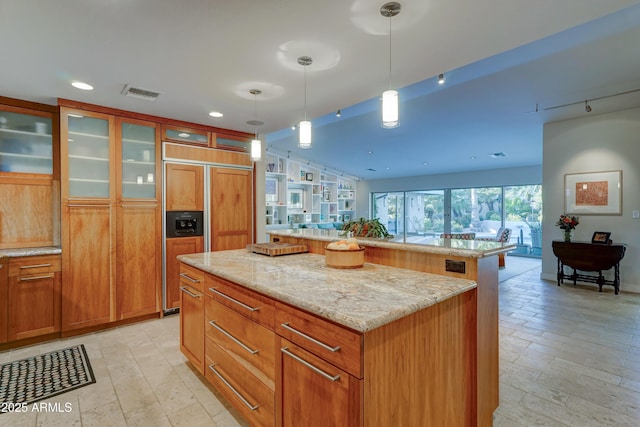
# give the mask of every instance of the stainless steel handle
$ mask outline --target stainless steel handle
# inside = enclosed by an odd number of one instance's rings
[[[341,347],[339,346],[332,347],[307,335],[300,331],[294,328],[289,326],[289,322],[285,323],[282,323],[281,326],[286,329],[322,347],[331,352],[336,352],[340,351]]]
[[[53,264],[49,263],[44,263],[46,264],[41,264],[24,266],[20,266],[20,269],[39,268],[42,267],[49,267]]]
[[[281,348],[281,352],[292,358],[320,375],[333,382],[334,382],[340,379],[340,375],[331,376],[331,375],[327,373],[301,358],[290,352],[287,347],[283,347],[285,348]]]
[[[261,405],[252,405],[233,387],[215,368],[215,363],[208,366],[211,371],[234,393],[251,411],[255,411]]]
[[[185,273],[180,273],[179,276],[185,278],[190,281],[194,283],[200,283],[200,280],[198,279],[191,278],[190,276]]]
[[[214,293],[248,310],[253,312],[258,311],[261,309],[259,308],[255,308],[247,305],[219,291],[212,287],[210,287],[209,290]]]
[[[194,298],[195,298],[199,299],[200,297],[201,296],[190,291],[188,287],[184,286],[183,286],[179,288],[181,291]]]
[[[260,351],[258,350],[254,350],[249,347],[242,342],[227,331],[218,325],[216,324],[214,320],[212,320],[208,322],[208,323],[222,333],[233,341],[244,349],[251,354],[256,354]]]
[[[42,276],[36,276],[20,278],[19,280],[22,281],[31,281],[43,279],[48,279],[53,277],[53,275],[46,275]]]

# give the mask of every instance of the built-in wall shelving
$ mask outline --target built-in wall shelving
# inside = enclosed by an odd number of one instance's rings
[[[266,178],[265,183],[265,220],[267,226],[276,225],[287,225],[316,223],[339,222],[355,218],[355,212],[356,180],[348,179],[310,164],[267,153],[265,161]]]

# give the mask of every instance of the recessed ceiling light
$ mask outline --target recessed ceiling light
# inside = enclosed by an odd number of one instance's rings
[[[390,167],[386,167],[387,172],[389,169],[390,171]]]
[[[428,162],[424,162],[423,164],[424,166],[428,166]]]
[[[85,90],[92,90],[95,88],[94,87],[86,83],[78,81],[75,81],[71,83],[72,86],[78,89]]]
[[[219,118],[223,117],[223,114],[219,112],[215,111],[211,111],[209,114],[210,116],[215,118]]]
[[[178,136],[182,138],[186,138],[190,137],[190,134],[189,133],[181,132],[183,133],[179,133]]]
[[[374,151],[370,150],[369,149],[368,154],[372,154],[373,152]]]
[[[475,156],[470,156],[471,161],[472,160],[476,160],[478,158]]]
[[[490,154],[490,157],[495,158],[507,157],[507,154],[503,152],[498,152]]]

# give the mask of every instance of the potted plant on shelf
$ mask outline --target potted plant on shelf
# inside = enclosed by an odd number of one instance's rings
[[[354,237],[386,238],[392,238],[393,236],[389,234],[386,227],[380,222],[378,218],[367,220],[363,217],[358,220],[356,220],[345,222],[342,230],[345,235],[351,232]]]

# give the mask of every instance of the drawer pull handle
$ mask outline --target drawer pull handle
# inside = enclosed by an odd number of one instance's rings
[[[45,267],[49,267],[53,264],[49,263],[44,263],[46,264],[29,265],[25,266],[20,266],[20,269],[40,268]]]
[[[208,366],[211,371],[234,393],[252,412],[258,409],[259,405],[252,405],[233,387],[215,368],[215,363]]]
[[[296,334],[322,347],[327,350],[332,352],[336,352],[340,351],[341,346],[332,347],[305,334],[301,332],[290,326],[288,322],[286,323],[282,323],[281,326],[287,330]]]
[[[285,348],[281,348],[281,352],[285,354],[309,368],[320,375],[333,382],[334,382],[340,379],[340,375],[331,376],[331,375],[318,368],[310,363],[290,352],[287,347],[283,347]]]
[[[249,347],[220,326],[216,324],[214,320],[212,320],[208,322],[208,323],[233,341],[244,349],[251,354],[256,354],[260,351],[258,350],[254,350]]]
[[[189,290],[189,288],[185,286],[180,287],[180,289],[181,291],[194,298],[199,299],[200,297],[200,295],[196,294]]]
[[[212,287],[210,287],[209,290],[214,293],[248,310],[253,312],[258,311],[261,309],[259,308],[255,308],[247,305],[219,291]]]
[[[39,276],[25,277],[18,279],[21,281],[31,281],[45,279],[49,279],[53,277],[53,275],[46,275],[42,276]]]
[[[185,273],[180,273],[179,276],[184,278],[192,282],[193,283],[200,283],[200,281],[199,279],[195,279],[191,277]]]

